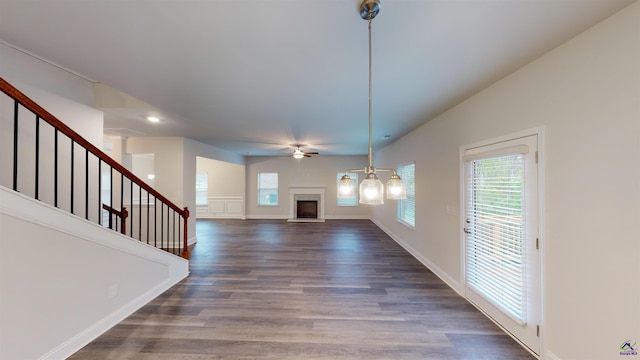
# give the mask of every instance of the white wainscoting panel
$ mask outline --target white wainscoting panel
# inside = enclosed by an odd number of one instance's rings
[[[208,205],[196,205],[196,218],[200,218],[204,219],[209,218],[232,218],[243,219],[245,218],[244,209],[244,197],[240,196],[218,196],[214,197],[208,197]]]

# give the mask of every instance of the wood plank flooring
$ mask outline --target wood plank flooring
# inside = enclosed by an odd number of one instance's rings
[[[536,359],[404,250],[369,220],[329,220],[324,223],[289,223],[283,220],[198,220],[197,225],[197,243],[191,251],[190,276],[76,353],[69,359],[241,359],[510,359]]]

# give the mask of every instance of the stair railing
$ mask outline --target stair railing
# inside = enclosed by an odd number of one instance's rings
[[[128,216],[128,212],[126,207],[123,207],[122,210],[117,210],[106,204],[101,205],[105,211],[106,210],[109,217],[108,224],[109,222],[109,228],[118,231],[118,228],[120,229],[119,232],[126,235],[126,220]],[[116,221],[112,221],[114,216],[115,216]]]
[[[188,208],[180,208],[153,188],[36,103],[5,80],[0,76],[0,90],[8,96],[0,100],[0,184],[21,193],[113,230],[133,238],[187,259],[189,258],[188,243]],[[114,226],[113,215],[120,224]]]

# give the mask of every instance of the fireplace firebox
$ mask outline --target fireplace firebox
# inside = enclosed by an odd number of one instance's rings
[[[318,219],[318,201],[314,200],[296,200],[296,217],[304,219]]]

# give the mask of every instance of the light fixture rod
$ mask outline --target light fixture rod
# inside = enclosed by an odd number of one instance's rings
[[[349,177],[348,173],[353,172],[363,172],[367,175],[360,184],[358,193],[360,198],[359,203],[369,205],[380,205],[384,203],[383,199],[384,195],[384,186],[377,175],[377,171],[388,171],[393,173],[391,178],[387,184],[387,199],[393,199],[395,200],[406,199],[405,185],[397,174],[395,169],[387,168],[383,168],[377,169],[373,164],[373,150],[372,146],[373,140],[372,128],[373,123],[372,112],[373,114],[372,101],[373,96],[372,89],[372,19],[379,13],[380,7],[380,0],[363,0],[360,6],[360,15],[363,19],[368,21],[368,49],[369,71],[368,75],[369,87],[369,133],[368,156],[368,165],[360,169],[348,169],[341,178],[338,186],[340,198],[348,198],[354,195],[354,181]]]
[[[372,21],[370,18],[368,21],[369,49],[369,54],[368,52],[369,60],[369,106],[369,136],[368,159],[368,165],[370,169],[373,167],[372,156],[373,153],[372,148]]]

